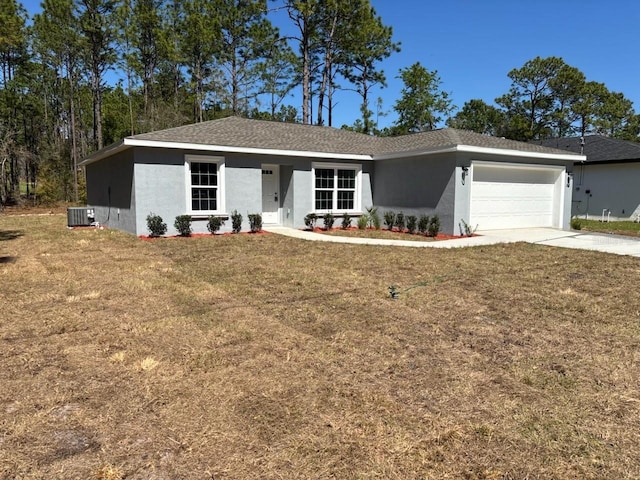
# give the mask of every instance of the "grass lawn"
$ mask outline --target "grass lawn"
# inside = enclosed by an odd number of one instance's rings
[[[272,235],[243,235],[145,241],[111,230],[66,230],[66,216],[0,216],[0,479],[27,478],[101,479],[281,479],[297,478],[630,479],[640,476],[640,259],[524,244],[446,250],[316,243]],[[401,296],[392,301],[388,286],[396,285]]]
[[[582,228],[580,229],[587,231],[606,233],[613,233],[621,235],[634,236],[640,236],[640,223],[629,221],[601,222],[597,220],[591,220],[579,219]]]
[[[412,234],[384,229],[375,230],[375,229],[333,229],[328,231],[320,230],[315,230],[319,233],[329,235],[362,238],[368,238],[394,240],[425,241],[435,241],[434,238],[418,234]]]

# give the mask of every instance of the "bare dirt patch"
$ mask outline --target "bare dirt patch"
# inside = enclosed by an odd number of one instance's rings
[[[67,230],[65,216],[0,217],[0,231],[20,231],[0,243],[0,255],[15,260],[0,264],[0,478],[97,478],[101,479],[220,478],[640,478],[640,291],[640,260],[625,257],[523,244],[445,250],[314,243],[272,235],[222,236],[148,242],[113,230]],[[402,293],[396,301],[389,298],[388,285],[397,285]]]

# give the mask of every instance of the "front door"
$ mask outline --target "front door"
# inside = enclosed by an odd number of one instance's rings
[[[279,211],[280,203],[279,180],[279,165],[264,165],[262,165],[262,215],[263,223],[268,224],[280,224],[280,219]]]

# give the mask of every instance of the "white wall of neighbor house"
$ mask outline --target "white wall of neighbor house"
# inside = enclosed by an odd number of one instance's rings
[[[640,161],[638,162],[576,165],[574,169],[572,215],[584,218],[595,219],[608,218],[612,220],[640,220]]]

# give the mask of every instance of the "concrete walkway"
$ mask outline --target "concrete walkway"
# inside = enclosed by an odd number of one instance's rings
[[[403,240],[392,240],[346,237],[328,235],[278,226],[264,226],[263,229],[273,233],[306,240],[353,244],[398,246],[420,248],[455,248],[521,242],[567,248],[593,250],[602,252],[640,257],[640,238],[628,237],[617,235],[567,231],[549,228],[536,228],[497,230],[477,232],[478,236],[431,242]]]

